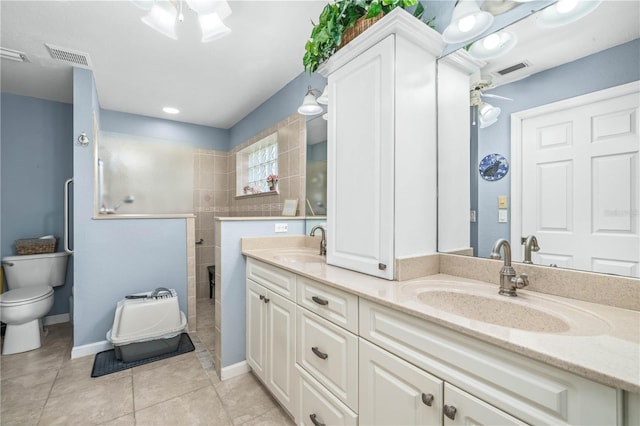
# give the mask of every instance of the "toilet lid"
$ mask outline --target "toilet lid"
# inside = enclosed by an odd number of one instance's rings
[[[38,286],[21,288],[10,290],[0,295],[0,305],[4,306],[19,305],[26,303],[32,303],[46,298],[53,294],[53,288],[45,285],[46,286]]]

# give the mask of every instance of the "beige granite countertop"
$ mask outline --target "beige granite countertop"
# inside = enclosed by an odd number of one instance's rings
[[[572,327],[570,331],[550,332],[531,331],[492,324],[445,311],[420,302],[418,295],[424,286],[438,288],[450,286],[469,294],[497,295],[497,288],[494,284],[445,274],[436,274],[421,278],[405,281],[388,281],[334,266],[321,262],[291,261],[292,256],[286,255],[305,254],[300,259],[314,260],[314,256],[320,258],[315,242],[301,239],[293,247],[282,244],[275,244],[281,248],[267,248],[260,243],[243,244],[243,255],[283,268],[300,275],[349,292],[361,297],[443,326],[603,384],[640,394],[640,312],[526,290],[518,290],[519,298],[515,303],[532,304],[544,311],[559,315]],[[488,309],[482,303],[464,309]]]

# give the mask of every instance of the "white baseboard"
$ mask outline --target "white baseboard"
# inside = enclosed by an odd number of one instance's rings
[[[100,352],[114,348],[113,345],[107,340],[103,340],[105,341],[101,341],[85,345],[77,346],[73,346],[71,354],[71,359],[74,359],[86,356],[94,355]]]
[[[53,315],[44,317],[43,320],[43,325],[48,326],[46,325],[51,325],[56,324],[65,323],[70,321],[70,317],[69,313],[65,313],[63,314]]]
[[[225,367],[221,368],[221,380],[225,380],[241,375],[250,371],[250,367],[246,361],[241,361],[241,362]]]

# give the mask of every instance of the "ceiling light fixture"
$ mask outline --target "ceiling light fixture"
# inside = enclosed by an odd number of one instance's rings
[[[0,58],[20,62],[30,62],[26,54],[26,53],[19,51],[2,47],[0,47]]]
[[[328,97],[324,96],[327,89],[325,86],[325,92],[321,92],[317,89],[315,89],[308,85],[308,90],[303,100],[302,105],[298,108],[298,112],[303,115],[316,115],[322,113],[324,110],[322,106],[318,103],[328,104]],[[320,97],[316,99],[314,92],[320,94]]]
[[[514,34],[507,31],[499,31],[473,43],[469,50],[469,52],[474,58],[484,60],[492,59],[503,55],[510,51],[517,43],[517,38]]]
[[[230,7],[226,0],[185,0],[190,9],[198,15],[198,19],[202,32],[201,42],[207,42],[218,39],[230,33],[231,29],[222,22],[233,13]],[[148,10],[147,14],[141,18],[142,22],[159,32],[173,39],[177,39],[176,28],[175,23],[184,21],[183,6],[183,0],[156,0],[150,1],[132,0],[133,3],[140,8]]]
[[[165,113],[172,114],[177,114],[180,112],[179,109],[172,107],[164,107],[163,110]]]
[[[559,0],[558,2],[551,5],[540,12],[537,22],[542,28],[549,28],[561,26],[577,21],[595,10],[600,4],[602,0]]]
[[[465,42],[471,40],[486,31],[493,24],[493,15],[485,11],[481,11],[477,4],[476,0],[459,0],[455,6],[450,24],[447,26],[442,35],[444,41],[449,44]]]

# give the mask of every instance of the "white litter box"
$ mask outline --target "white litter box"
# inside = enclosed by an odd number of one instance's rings
[[[177,292],[173,289],[159,288],[152,292],[130,295],[117,303],[113,326],[107,333],[107,338],[114,346],[116,358],[125,362],[130,362],[177,351],[181,334],[187,327],[186,316],[179,309]]]

